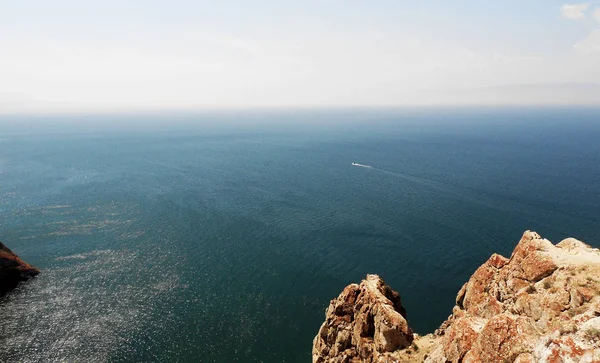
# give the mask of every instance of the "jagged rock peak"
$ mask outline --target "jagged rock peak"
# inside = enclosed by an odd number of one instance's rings
[[[386,362],[390,352],[410,346],[413,340],[413,334],[407,323],[405,310],[401,304],[400,295],[394,291],[377,275],[369,275],[359,284],[349,284],[336,299],[331,300],[330,304],[326,311],[326,318],[313,342],[313,363],[330,362]]]
[[[15,288],[19,283],[37,275],[40,271],[36,268],[28,264],[22,260],[2,243],[0,241],[0,296]]]

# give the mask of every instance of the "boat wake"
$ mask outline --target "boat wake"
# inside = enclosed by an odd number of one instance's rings
[[[353,166],[361,167],[366,168],[372,168],[372,166],[368,165],[361,164],[353,162],[352,165]]]

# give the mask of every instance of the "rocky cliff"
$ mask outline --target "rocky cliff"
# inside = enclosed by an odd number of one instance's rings
[[[366,279],[362,281],[360,285],[352,284],[346,287],[337,299],[332,300],[326,312],[326,319],[314,340],[313,351],[313,362],[384,361],[390,357],[388,353],[410,346],[414,338],[405,318],[405,312],[400,300],[400,296],[388,286],[376,275],[368,275]]]
[[[389,287],[376,275],[369,275],[360,285],[352,284],[345,288],[338,298],[332,300],[326,312],[326,319],[313,342],[313,362],[425,362],[429,363],[548,362],[600,362],[600,251],[570,237],[555,245],[534,232],[526,231],[509,259],[495,253],[476,271],[458,293],[452,313],[433,334],[422,336],[414,335],[406,322],[406,313],[400,302],[400,296]]]
[[[13,289],[21,282],[29,279],[39,274],[39,270],[36,268],[26,263],[3,244],[0,241],[0,296]]]

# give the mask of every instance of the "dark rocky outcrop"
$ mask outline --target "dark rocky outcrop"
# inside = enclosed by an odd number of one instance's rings
[[[0,296],[15,288],[20,282],[25,281],[37,275],[40,271],[36,268],[28,264],[22,260],[2,243],[0,241]]]
[[[405,321],[403,307],[396,307],[397,315],[402,317],[396,328],[394,344],[376,343],[377,333],[371,336],[372,343],[365,348],[360,334],[355,333],[360,320],[357,311],[375,311],[381,298],[369,300],[367,307],[358,305],[356,296],[373,289],[364,289],[368,285],[379,286],[374,291],[392,291],[380,278],[370,275],[359,285],[349,285],[339,297],[331,302],[326,314],[326,320],[313,343],[313,362],[425,362],[429,363],[548,362],[559,363],[600,362],[600,251],[572,238],[566,239],[555,245],[534,232],[526,231],[509,259],[495,253],[478,269],[458,292],[452,313],[436,332],[422,337],[415,334],[412,340],[406,336],[411,332]],[[393,292],[385,292],[384,296],[398,296]],[[387,306],[396,306],[391,299],[386,302]],[[375,325],[375,332],[384,330]]]

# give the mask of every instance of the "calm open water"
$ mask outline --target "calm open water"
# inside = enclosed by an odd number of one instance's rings
[[[508,256],[524,230],[533,229],[556,243],[569,235],[600,247],[600,109],[523,109],[504,110],[495,109],[263,112],[117,116],[2,116],[0,124],[0,239],[27,261],[42,269],[41,275],[0,300],[0,361],[217,361],[309,362],[312,340],[324,318],[324,308],[348,283],[360,280],[366,273],[378,273],[401,294],[412,328],[420,333],[431,332],[450,314],[456,292],[478,266],[495,251]],[[351,166],[352,161],[373,166],[369,168]]]

